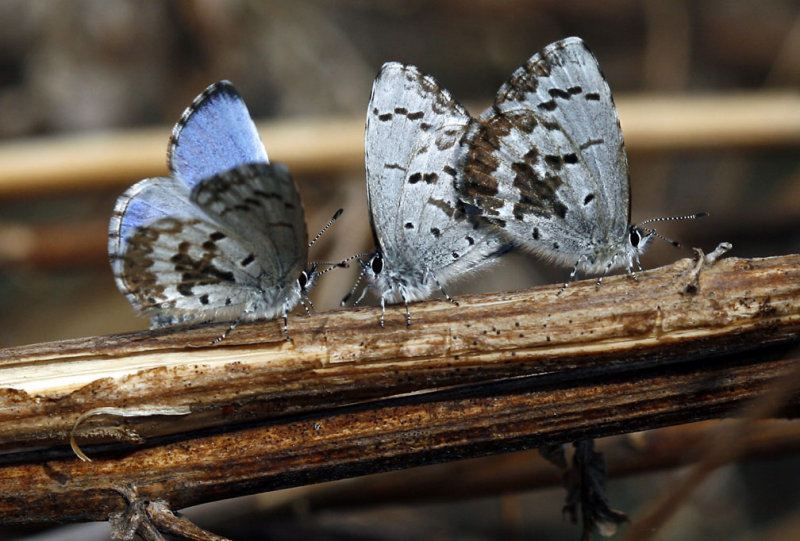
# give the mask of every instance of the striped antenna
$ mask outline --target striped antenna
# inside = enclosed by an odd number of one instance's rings
[[[340,208],[318,234],[308,243],[308,247],[313,246],[315,242],[319,240],[319,239],[329,228],[341,215],[343,213],[343,209]]]
[[[640,226],[649,223],[661,221],[668,221],[683,220],[704,218],[710,215],[706,212],[700,212],[698,213],[681,216],[664,217],[648,219],[638,224]]]
[[[680,243],[669,238],[659,233],[654,229],[645,227],[641,227],[642,225],[655,222],[684,220],[704,218],[710,215],[706,212],[701,212],[693,214],[680,216],[653,218],[644,221],[637,225],[636,227],[648,232],[653,235],[678,248],[682,247]]]
[[[315,273],[319,276],[327,273],[337,268],[349,268],[349,264],[345,261],[338,262],[314,262],[314,266],[325,265],[330,267],[322,271]]]
[[[361,269],[357,278],[352,288],[351,289],[340,302],[340,306],[344,306],[354,294],[358,288],[363,278],[364,274],[366,270],[366,264],[360,258],[365,256],[372,255],[371,253],[359,253],[348,258],[343,262],[348,262],[354,259],[358,259]],[[359,299],[363,297],[363,294]]]

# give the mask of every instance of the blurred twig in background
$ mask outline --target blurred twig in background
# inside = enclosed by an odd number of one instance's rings
[[[800,145],[800,92],[760,92],[731,95],[623,96],[616,99],[627,145],[631,151],[671,152],[688,149],[753,148]],[[14,197],[27,194],[82,190],[128,185],[134,179],[166,174],[165,151],[170,130],[166,127],[100,134],[60,136],[0,144],[0,197]],[[332,173],[346,169],[363,169],[364,117],[319,118],[311,120],[267,121],[258,124],[271,159],[286,163],[295,174]]]

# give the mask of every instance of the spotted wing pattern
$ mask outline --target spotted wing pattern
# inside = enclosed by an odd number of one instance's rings
[[[378,251],[382,255],[384,280],[378,289],[390,302],[419,300],[429,296],[448,281],[491,260],[504,243],[494,234],[476,227],[469,219],[467,209],[459,202],[455,183],[459,162],[464,154],[462,139],[472,118],[432,77],[422,74],[416,67],[397,63],[386,63],[382,68],[374,83],[367,114],[365,142],[368,198],[372,225]]]
[[[472,125],[466,138],[470,148],[459,182],[463,199],[479,208],[482,216],[523,246],[563,264],[592,269],[621,264],[631,248],[627,242],[630,210],[628,166],[621,129],[611,93],[595,58],[580,39],[573,37],[551,44],[516,70],[498,92],[494,104]]]
[[[302,207],[296,187],[284,165],[268,163],[266,152],[244,103],[230,82],[222,81],[208,87],[184,113],[174,129],[167,153],[172,176],[144,179],[127,190],[117,201],[109,228],[109,254],[116,283],[139,313],[151,316],[152,325],[159,326],[185,322],[268,319],[291,310],[301,297],[298,279],[307,259],[307,234]]]
[[[283,313],[285,299],[292,299],[292,307],[299,297],[297,279],[305,264],[307,253],[307,235],[299,196],[286,168],[278,164],[261,163],[241,166],[199,182],[189,196],[194,208],[187,207],[185,213],[167,215],[135,229],[125,245],[125,251],[112,259],[118,285],[140,313],[152,316],[154,325],[159,326],[183,322],[268,319]],[[149,192],[168,191],[166,187],[150,188]],[[173,181],[172,186],[182,186]]]

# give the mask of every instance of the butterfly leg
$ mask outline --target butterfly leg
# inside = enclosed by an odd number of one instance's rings
[[[380,326],[385,329],[385,297],[383,294],[381,297],[381,308],[382,310],[380,318]]]
[[[409,306],[407,298],[403,294],[403,301],[405,305],[406,311],[406,317],[407,327],[411,327],[411,317],[409,309]]]
[[[598,279],[595,285],[595,290],[599,289],[603,279],[612,267],[613,269],[614,260],[612,259],[606,266],[606,267],[602,274]]]
[[[237,319],[230,323],[228,327],[222,334],[211,341],[211,345],[215,345],[225,339],[234,328],[238,325],[241,320],[241,316],[237,318]]]
[[[580,258],[579,258],[572,270],[569,276],[568,281],[564,283],[560,290],[557,292],[557,296],[564,292],[567,289],[569,282],[574,281],[577,274],[579,263],[580,265]]]
[[[636,273],[633,268],[633,263],[634,261],[639,272],[643,271],[638,255],[639,254],[635,254],[633,258],[633,262],[629,262],[628,271],[634,280],[638,282],[638,277]]]
[[[211,345],[215,345],[225,339],[230,333],[234,329],[243,321],[246,315],[252,311],[248,308],[241,313],[228,327],[222,334],[213,340],[212,339]]]
[[[288,330],[288,310],[289,312],[288,300],[285,300],[283,307],[283,331],[285,338],[285,340],[290,342],[292,341]]]
[[[310,315],[312,310],[314,309],[313,303],[307,295],[301,293],[299,301],[304,308],[307,315]]]
[[[435,283],[445,298],[447,300],[453,304],[457,306],[459,306],[459,304],[456,300],[449,296],[447,292],[445,291],[443,287],[439,282],[435,275],[432,275]]]

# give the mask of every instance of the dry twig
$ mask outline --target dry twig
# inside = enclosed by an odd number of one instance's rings
[[[559,297],[556,287],[460,298],[460,307],[437,301],[411,305],[415,324],[406,329],[403,307],[387,310],[387,329],[377,327],[378,310],[370,308],[322,313],[290,319],[293,343],[284,343],[278,322],[242,326],[216,348],[209,345],[225,325],[182,331],[165,331],[59,342],[4,350],[0,354],[0,441],[7,452],[0,457],[0,522],[100,520],[126,507],[118,488],[135,485],[142,498],[168,501],[174,508],[237,495],[369,473],[724,416],[742,403],[761,395],[797,363],[786,355],[796,342],[800,325],[800,255],[752,260],[724,259],[692,278],[693,261],[687,260],[641,274],[638,282],[624,275],[607,279],[597,291],[593,279],[573,284]],[[127,429],[148,441],[144,446],[112,441],[120,434],[93,418],[80,426],[78,441],[95,462],[81,462],[65,447],[74,421],[88,409],[107,407],[191,407],[192,415],[162,419],[124,420]],[[684,292],[689,281],[697,285],[694,294]]]

